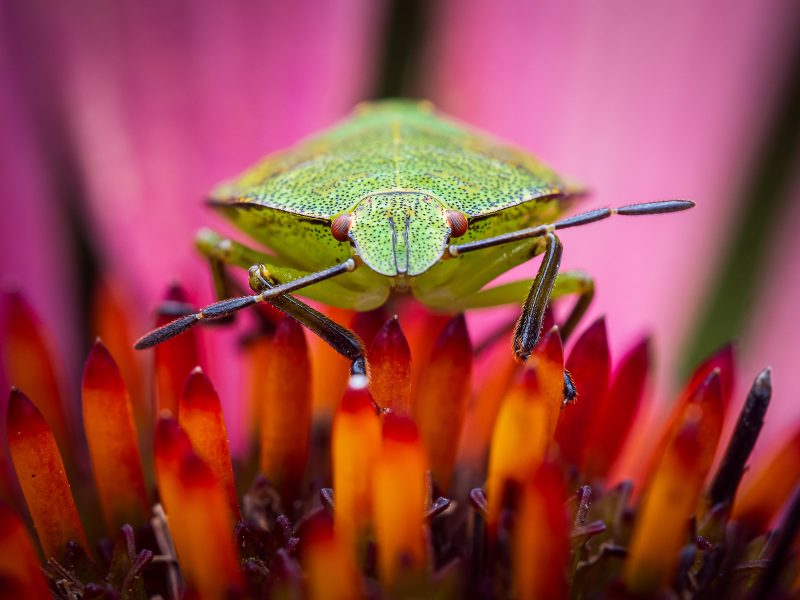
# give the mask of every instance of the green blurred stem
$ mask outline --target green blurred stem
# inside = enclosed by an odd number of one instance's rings
[[[680,368],[681,381],[686,380],[693,367],[719,347],[743,334],[755,315],[767,266],[774,257],[774,237],[790,206],[791,187],[797,175],[792,168],[796,166],[800,146],[800,36],[795,36],[792,58],[789,62],[785,85],[778,95],[773,119],[767,126],[760,152],[755,153],[750,177],[745,184],[738,202],[731,204],[739,207],[739,217],[735,225],[721,263],[715,271],[719,275],[710,284],[706,298],[686,341]]]
[[[383,38],[382,58],[378,64],[373,98],[416,97],[419,88],[421,68],[420,61],[425,48],[432,18],[438,1],[433,0],[390,0],[386,15],[386,22]]]

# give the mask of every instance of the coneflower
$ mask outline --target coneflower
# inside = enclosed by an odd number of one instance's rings
[[[558,327],[550,327],[525,365],[514,364],[503,335],[484,348],[473,349],[463,315],[447,319],[413,309],[357,316],[355,326],[370,346],[371,379],[338,377],[345,364],[307,339],[304,330],[288,318],[265,312],[262,329],[243,344],[243,360],[249,365],[248,406],[254,443],[244,455],[231,457],[220,399],[207,375],[196,364],[200,353],[194,336],[172,340],[152,356],[154,378],[144,379],[128,355],[127,328],[106,294],[98,309],[103,331],[115,333],[119,357],[99,339],[88,354],[82,381],[82,422],[64,400],[45,332],[22,296],[7,295],[6,371],[12,383],[5,424],[12,477],[5,477],[0,515],[0,589],[5,597],[110,598],[400,598],[787,597],[798,592],[797,533],[800,520],[800,431],[765,455],[751,475],[743,476],[772,394],[770,370],[758,373],[730,438],[721,439],[733,388],[734,363],[731,347],[724,347],[696,370],[644,452],[626,443],[643,402],[650,364],[647,338],[640,340],[613,362],[603,318],[588,325],[566,354]],[[580,394],[576,402],[562,406],[563,372],[568,369]],[[622,458],[641,467],[632,482],[610,478]],[[180,289],[173,288],[168,302],[187,302]],[[329,383],[311,380],[335,372]]]

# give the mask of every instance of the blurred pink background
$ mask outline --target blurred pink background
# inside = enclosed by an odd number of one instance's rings
[[[613,356],[618,357],[644,332],[653,332],[657,375],[652,387],[657,403],[667,403],[678,386],[676,372],[697,311],[708,289],[740,207],[740,192],[777,104],[786,71],[791,68],[800,12],[792,3],[716,2],[536,2],[448,0],[435,21],[439,32],[426,76],[433,100],[451,113],[513,141],[594,191],[584,208],[674,197],[694,199],[698,206],[690,213],[632,220],[624,218],[562,233],[565,249],[562,267],[584,269],[597,279],[597,295],[589,316],[607,314]],[[791,430],[800,418],[796,397],[800,386],[798,360],[791,314],[800,292],[800,271],[796,268],[800,246],[792,235],[800,225],[800,177],[788,204],[795,207],[781,223],[767,280],[747,328],[738,340],[739,369],[733,410],[737,413],[754,376],[763,366],[772,365],[775,391],[764,434],[766,439]],[[536,262],[503,276],[503,280],[535,275]]]
[[[261,157],[337,120],[374,91],[380,72],[389,2],[354,0],[279,2],[133,2],[10,0],[0,8],[0,177],[0,277],[22,288],[44,318],[75,385],[86,347],[75,317],[83,300],[76,286],[78,249],[64,224],[78,222],[102,270],[125,282],[143,331],[168,282],[178,278],[203,302],[212,298],[206,266],[193,254],[192,237],[199,226],[220,223],[201,206],[206,191]],[[675,372],[695,316],[738,214],[738,199],[792,61],[800,14],[797,3],[736,1],[613,2],[526,2],[510,0],[445,0],[426,18],[427,40],[408,37],[409,51],[419,51],[417,94],[430,98],[445,111],[517,144],[594,190],[586,208],[665,198],[692,198],[699,204],[691,213],[610,221],[564,233],[565,267],[585,269],[598,279],[593,315],[607,314],[613,353],[618,358],[642,331],[653,331],[657,356],[656,397],[663,402],[676,387]],[[776,232],[768,276],[740,345],[739,404],[753,376],[763,365],[773,364],[776,393],[766,429],[769,437],[798,422],[796,398],[800,386],[793,314],[800,287],[795,230],[800,226],[800,205],[795,201]],[[211,332],[210,374],[222,395],[233,440],[243,428],[233,333]],[[473,338],[510,313],[511,309],[470,315]],[[64,181],[78,181],[78,197],[65,202]],[[508,277],[534,276],[536,261]]]

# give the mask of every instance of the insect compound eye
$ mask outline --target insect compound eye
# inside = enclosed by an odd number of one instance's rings
[[[446,213],[447,222],[451,230],[451,237],[460,237],[464,235],[468,229],[468,219],[463,213],[453,210],[448,210]]]
[[[348,241],[348,234],[352,224],[353,216],[349,213],[338,216],[331,224],[331,231],[334,238],[339,241],[342,242]]]

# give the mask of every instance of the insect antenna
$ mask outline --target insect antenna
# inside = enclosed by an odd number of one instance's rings
[[[554,231],[587,224],[605,219],[615,214],[631,216],[646,215],[682,211],[693,207],[696,203],[686,200],[667,200],[633,204],[615,208],[600,208],[577,214],[554,222],[470,242],[448,246],[449,256],[455,257],[468,252],[479,250],[503,244],[546,235]]]
[[[189,314],[168,323],[156,329],[139,339],[136,343],[134,347],[138,350],[146,349],[161,343],[184,332],[200,320],[197,314]]]
[[[242,309],[259,302],[272,300],[311,285],[354,270],[356,266],[355,260],[351,258],[334,266],[276,286],[270,287],[256,294],[226,299],[209,305],[197,312],[183,316],[152,331],[138,340],[134,347],[138,350],[150,348],[180,334],[200,322],[227,318]]]

